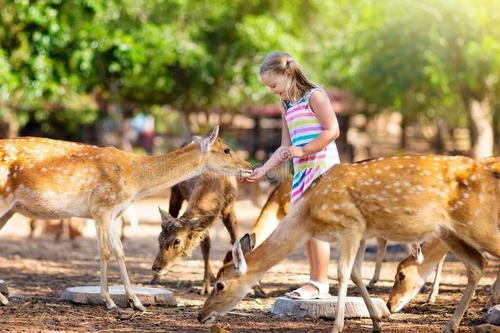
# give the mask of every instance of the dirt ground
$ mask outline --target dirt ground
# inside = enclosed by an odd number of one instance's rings
[[[187,258],[177,265],[162,280],[162,285],[174,292],[178,301],[178,307],[149,306],[147,313],[140,313],[127,309],[109,311],[103,306],[78,305],[58,300],[61,293],[66,287],[99,284],[99,269],[97,245],[93,236],[57,242],[49,236],[29,240],[27,222],[23,217],[15,216],[0,233],[0,277],[7,282],[10,292],[10,305],[0,307],[0,332],[58,332],[62,331],[95,332],[208,332],[212,325],[206,326],[197,323],[197,312],[206,297],[199,294],[203,270],[200,251],[196,250],[191,258]],[[333,324],[332,320],[297,320],[290,318],[278,318],[271,315],[269,310],[275,299],[286,291],[308,280],[308,266],[302,249],[298,249],[289,257],[266,274],[262,282],[270,297],[258,299],[250,295],[239,304],[236,309],[218,320],[217,325],[231,332],[329,332]],[[466,283],[462,263],[449,260],[444,266],[441,293],[434,305],[425,304],[426,294],[420,294],[401,312],[382,322],[384,332],[438,332],[443,330],[455,307]],[[167,200],[148,199],[137,206],[142,223],[138,231],[126,230],[128,238],[124,242],[129,274],[134,285],[148,286],[152,276],[151,265],[157,250],[157,235],[160,229],[157,205],[167,208]],[[480,322],[489,293],[489,288],[494,276],[493,268],[489,268],[460,326],[459,332],[470,332]],[[403,255],[398,252],[390,252],[382,271],[382,280],[372,292],[372,296],[387,299],[398,259]],[[230,248],[226,232],[221,228],[222,223],[218,223],[211,232],[213,265],[216,270],[224,253]],[[249,229],[259,210],[248,201],[238,201],[236,209],[241,233]],[[368,319],[346,319],[345,332],[371,332],[371,321]],[[368,253],[363,272],[367,282],[374,269],[374,253]],[[336,294],[336,265],[333,259],[329,269],[331,280],[331,293]],[[120,284],[116,263],[112,261],[110,267],[110,284]],[[351,284],[347,295],[359,296],[355,287]],[[332,246],[332,257],[337,253]]]

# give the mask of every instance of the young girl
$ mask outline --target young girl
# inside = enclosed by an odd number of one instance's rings
[[[324,173],[331,167],[339,162],[339,155],[334,141],[339,135],[339,129],[337,120],[328,97],[325,92],[312,82],[308,80],[296,62],[287,52],[273,52],[266,57],[260,69],[261,81],[270,88],[272,92],[280,97],[283,107],[282,137],[281,145],[264,165],[253,172],[246,180],[252,182],[264,176],[268,171],[281,165],[289,159],[293,158],[294,173],[291,197],[291,205],[295,205],[305,192],[313,183],[315,179]],[[291,298],[310,299],[329,297],[329,285],[327,278],[327,270],[329,262],[330,247],[328,242],[312,239],[307,242],[305,246],[310,266],[310,279],[307,284],[287,294]]]

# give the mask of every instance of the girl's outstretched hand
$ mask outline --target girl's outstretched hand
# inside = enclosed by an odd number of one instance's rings
[[[267,171],[265,168],[261,167],[260,167],[253,170],[253,173],[246,177],[245,178],[246,181],[250,182],[254,182],[259,179],[263,177],[266,173]]]

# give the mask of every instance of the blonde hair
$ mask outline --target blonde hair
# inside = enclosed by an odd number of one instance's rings
[[[287,85],[287,97],[296,100],[303,96],[308,90],[319,87],[309,80],[305,75],[297,63],[289,53],[277,51],[267,55],[260,67],[260,76],[267,75],[284,76],[288,74],[291,79]]]

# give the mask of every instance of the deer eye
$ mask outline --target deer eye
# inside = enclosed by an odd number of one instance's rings
[[[180,244],[180,239],[175,239],[173,245],[175,246],[179,246]]]
[[[223,291],[224,289],[224,283],[220,282],[217,282],[216,285],[216,290],[219,291]]]
[[[406,275],[402,272],[399,272],[398,275],[399,280],[402,281],[404,280],[405,276]]]
[[[224,151],[225,154],[229,154],[230,152],[230,148],[225,148]]]

